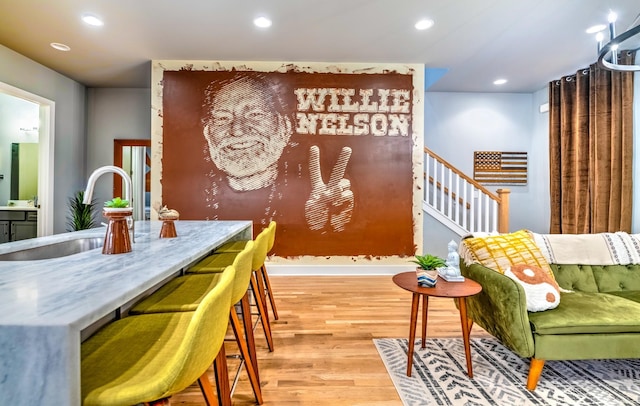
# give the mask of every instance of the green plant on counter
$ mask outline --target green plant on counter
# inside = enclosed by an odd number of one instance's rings
[[[76,231],[93,228],[96,224],[95,219],[95,201],[91,201],[88,205],[83,203],[84,191],[78,191],[74,197],[69,198],[69,205],[70,215],[67,222],[67,231]]]
[[[104,203],[104,207],[111,208],[125,208],[129,207],[129,202],[128,200],[124,200],[119,197],[116,197],[111,200],[107,201]]]
[[[410,261],[417,264],[421,268],[425,270],[434,270],[446,266],[445,260],[439,257],[429,254],[423,255],[416,255],[414,260]]]

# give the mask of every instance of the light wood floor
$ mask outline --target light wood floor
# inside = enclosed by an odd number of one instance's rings
[[[373,343],[372,338],[408,338],[411,301],[411,293],[398,288],[388,276],[310,277],[272,276],[271,280],[280,320],[271,323],[275,350],[269,353],[260,325],[256,330],[259,359],[259,371],[265,405],[401,405],[399,398]],[[430,298],[427,337],[461,337],[460,318],[452,299]],[[243,370],[233,397],[233,405],[254,405],[255,399]],[[171,398],[171,405],[205,405],[197,384]],[[473,326],[472,337],[487,334],[478,327]],[[227,352],[237,353],[236,345],[229,343]],[[236,364],[230,359],[230,368]]]

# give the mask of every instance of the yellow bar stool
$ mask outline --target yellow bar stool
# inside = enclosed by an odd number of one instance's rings
[[[273,342],[269,317],[266,308],[266,302],[264,290],[264,286],[259,283],[258,270],[263,266],[267,253],[269,241],[269,228],[265,228],[254,240],[255,246],[252,262],[252,268],[254,272],[251,276],[250,284],[253,291],[258,312],[269,350],[273,352]],[[230,252],[216,252],[189,269],[185,272],[198,274],[219,272],[226,263],[237,255],[237,252],[232,251]],[[245,246],[249,242],[244,242]]]
[[[267,308],[266,297],[268,297],[273,313],[275,321],[279,319],[274,297],[266,267],[264,261],[258,271],[257,270],[258,276],[257,280],[261,290],[265,291],[265,295],[262,295],[264,307]],[[248,241],[234,241],[227,243],[215,250],[215,253],[230,253],[239,252],[246,243]],[[267,255],[271,251],[275,243],[276,229],[276,221],[271,221],[268,227],[265,229],[268,235]]]
[[[245,365],[253,391],[259,404],[263,403],[258,371],[257,355],[251,322],[248,288],[252,272],[251,268],[255,244],[252,242],[246,245],[245,249],[233,257],[233,266],[236,272],[231,298],[231,306],[227,310],[232,328],[240,351],[241,359],[240,369]],[[163,312],[177,312],[190,311],[198,308],[202,298],[206,296],[207,292],[216,287],[222,275],[217,273],[190,274],[173,279],[158,290],[131,308],[130,314],[149,314]],[[234,305],[240,302],[245,335],[245,339],[241,338],[243,329]]]
[[[259,270],[257,270],[257,281],[259,286],[265,293],[261,295],[265,309],[267,311],[267,305],[266,298],[268,297],[273,313],[275,321],[279,319],[274,297],[264,260]],[[215,250],[215,254],[232,254],[240,251],[247,241],[233,241],[228,243],[227,243]],[[267,254],[271,251],[275,243],[276,227],[276,221],[271,221],[268,227],[264,230],[268,235]]]
[[[258,280],[260,285],[264,281],[265,286],[260,288],[264,291],[267,297],[268,296],[275,320],[279,319],[276,306],[274,297],[266,267],[264,260],[259,270],[259,275]],[[273,247],[275,242],[276,228],[276,222],[272,221],[267,228],[269,237],[268,241],[267,250],[267,254],[271,251]],[[265,310],[266,308],[266,297],[262,296],[265,301]],[[265,258],[266,261],[266,255]]]
[[[217,285],[204,298],[196,311],[149,314],[126,317],[108,324],[81,344],[81,389],[83,405],[133,405],[141,403],[166,404],[166,399],[190,386],[197,380],[208,405],[216,404],[216,396],[207,375],[208,368],[214,363],[217,373],[226,371],[226,358],[223,344],[228,323],[227,318],[236,270],[231,266],[223,272]],[[222,405],[231,405],[230,392],[219,393]],[[228,376],[221,376],[217,379],[226,379],[228,384]]]
[[[275,320],[279,319],[273,293],[270,282],[265,263],[263,261],[262,265],[256,271],[257,281],[260,288],[261,296],[266,311],[267,309],[267,296],[271,306]],[[245,245],[247,241],[234,241],[226,244],[215,250],[216,254],[239,252],[241,246]],[[271,251],[275,243],[276,227],[276,221],[271,221],[268,227],[263,231],[268,234],[267,254]]]

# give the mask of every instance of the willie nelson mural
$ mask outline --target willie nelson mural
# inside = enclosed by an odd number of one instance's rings
[[[292,68],[268,71],[255,69],[164,69],[162,73],[162,131],[162,203],[179,211],[182,219],[253,219],[255,235],[273,219],[278,223],[276,242],[273,253],[281,257],[318,256],[364,256],[368,257],[409,256],[415,252],[414,230],[414,112],[415,106],[414,75],[407,73],[351,73],[305,72]]]

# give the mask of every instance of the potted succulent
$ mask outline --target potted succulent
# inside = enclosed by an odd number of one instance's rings
[[[103,211],[103,215],[107,218],[123,218],[132,216],[134,210],[129,205],[129,201],[118,197],[116,197],[104,203]],[[127,224],[131,225],[129,222],[133,220],[127,219],[128,223]]]
[[[130,209],[129,206],[129,202],[128,200],[124,200],[119,197],[114,198],[104,203],[104,208],[107,209]],[[109,211],[114,211],[114,210],[106,210]],[[115,211],[119,211],[120,210],[116,210]]]
[[[445,260],[439,257],[430,254],[416,255],[414,260],[410,261],[418,265],[416,269],[416,273],[419,284],[428,287],[433,287],[436,285],[438,273],[438,269],[446,266]]]

